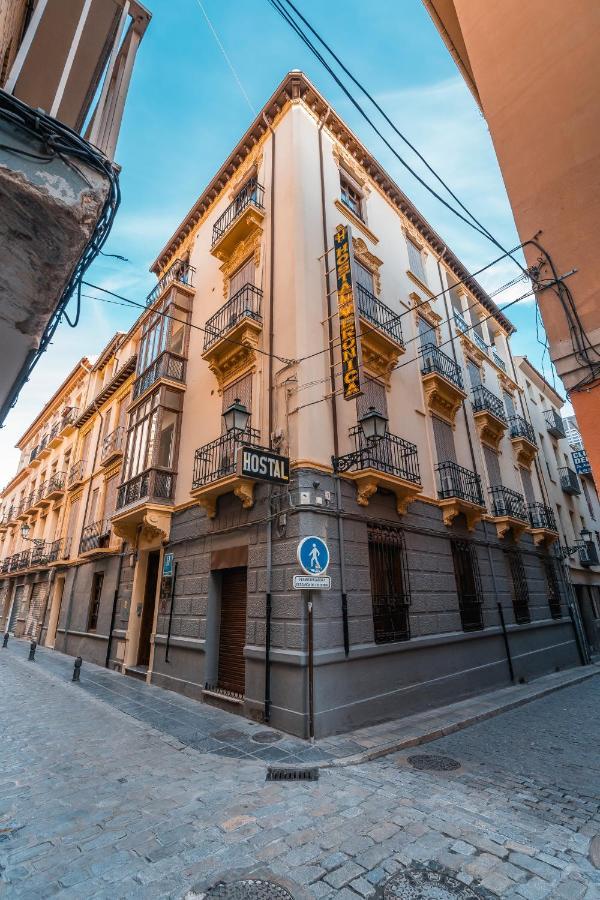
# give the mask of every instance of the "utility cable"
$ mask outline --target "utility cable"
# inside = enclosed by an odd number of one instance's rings
[[[201,0],[196,0],[216,43],[222,54],[243,96],[253,115],[256,117],[257,112],[252,103],[233,64],[224,47],[215,28],[214,27],[207,13]]]

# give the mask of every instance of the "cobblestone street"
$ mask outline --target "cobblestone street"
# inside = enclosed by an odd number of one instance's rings
[[[188,730],[184,743],[175,708],[193,702],[167,693],[107,672],[84,668],[81,686],[68,681],[73,660],[40,650],[34,663],[27,662],[26,643],[14,642],[0,654],[2,737],[0,756],[0,894],[9,897],[191,897],[204,895],[219,879],[260,878],[277,882],[298,900],[382,896],[383,885],[391,876],[422,872],[447,874],[446,892],[422,896],[458,896],[456,885],[470,886],[470,896],[530,898],[600,898],[600,870],[593,865],[595,836],[600,833],[600,679],[595,677],[426,745],[360,765],[321,769],[318,782],[282,783],[265,781],[267,762],[307,763],[320,754],[302,741],[268,734],[267,729],[207,707],[197,707],[198,735],[194,746]],[[151,724],[136,709],[145,695],[161,720]],[[439,772],[416,767],[419,756],[426,767],[440,757],[455,761]],[[387,896],[421,896],[388,892]]]

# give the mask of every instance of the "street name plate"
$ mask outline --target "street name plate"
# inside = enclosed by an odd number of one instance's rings
[[[293,575],[293,588],[297,590],[331,590],[331,576],[302,575]]]

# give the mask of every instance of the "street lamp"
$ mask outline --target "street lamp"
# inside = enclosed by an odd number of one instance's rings
[[[34,545],[39,546],[45,543],[44,538],[29,538],[30,528],[29,523],[23,523],[21,526],[20,531],[22,539],[27,541],[31,541]]]
[[[240,431],[245,431],[250,417],[250,413],[246,406],[242,404],[239,398],[236,398],[232,404],[225,410],[222,415],[224,420],[227,432]]]
[[[359,417],[358,422],[367,441],[372,442],[380,440],[385,436],[387,429],[388,418],[371,406],[363,415]]]
[[[585,527],[582,529],[580,533],[581,538],[584,543],[588,543],[591,542],[592,538],[592,532],[588,529]]]

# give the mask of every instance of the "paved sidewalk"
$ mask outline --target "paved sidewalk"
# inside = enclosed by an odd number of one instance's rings
[[[249,759],[286,766],[340,767],[362,763],[438,739],[600,674],[600,663],[550,674],[523,685],[515,685],[422,713],[322,739],[311,745],[308,741],[284,734],[266,726],[197,701],[84,661],[79,689],[168,735],[181,745],[223,757]],[[33,666],[43,672],[69,682],[73,669],[73,658],[56,651],[38,648]],[[7,650],[0,651],[27,660],[30,641],[12,639]]]

